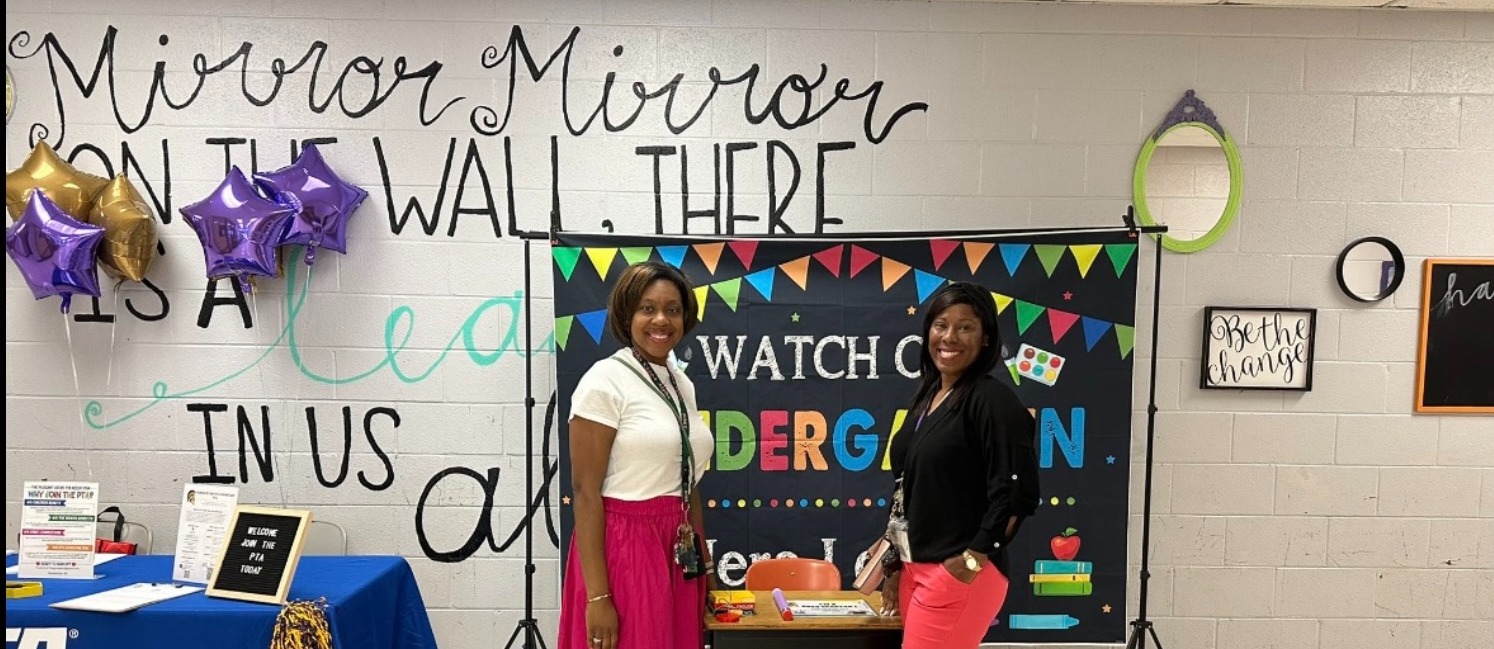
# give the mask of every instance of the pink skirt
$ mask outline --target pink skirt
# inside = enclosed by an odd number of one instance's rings
[[[681,569],[674,561],[673,550],[678,528],[683,515],[679,496],[662,496],[644,501],[627,501],[604,498],[605,534],[604,547],[611,600],[618,614],[619,626],[618,649],[700,649],[704,642],[704,621],[707,579],[703,577],[691,580],[685,580]],[[586,620],[587,597],[578,548],[573,534],[562,584],[557,649],[591,649]]]

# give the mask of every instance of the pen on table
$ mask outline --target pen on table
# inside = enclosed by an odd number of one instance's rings
[[[781,616],[784,621],[793,621],[793,615],[789,608],[785,597],[781,589],[775,588],[772,593],[775,605],[779,610]]]

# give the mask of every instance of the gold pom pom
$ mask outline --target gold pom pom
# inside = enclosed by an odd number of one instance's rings
[[[270,649],[332,649],[333,645],[330,627],[326,614],[327,603],[324,597],[313,601],[294,601],[285,605],[277,617],[273,633]]]

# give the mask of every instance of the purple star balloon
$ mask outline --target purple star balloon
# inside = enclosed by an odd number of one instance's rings
[[[235,166],[219,186],[206,199],[179,209],[188,224],[198,235],[204,250],[207,276],[211,278],[235,276],[246,293],[253,290],[247,278],[251,275],[277,276],[279,245],[294,212],[292,207],[280,204],[261,196],[240,169]]]
[[[40,190],[32,190],[20,219],[6,231],[6,249],[38,300],[54,295],[62,297],[61,312],[69,313],[72,294],[79,293],[95,297],[100,295],[97,271],[97,249],[104,236],[104,229],[75,219],[62,210]]]
[[[346,254],[346,233],[348,219],[367,196],[367,191],[344,181],[328,167],[314,143],[308,143],[292,164],[272,172],[256,174],[256,181],[271,199],[296,208],[296,214],[280,243],[284,245],[302,245],[307,247],[306,265],[313,264],[317,248],[325,248]]]

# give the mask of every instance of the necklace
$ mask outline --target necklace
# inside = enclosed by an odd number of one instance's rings
[[[952,390],[946,389],[936,395],[929,408],[928,411],[931,412],[937,409],[948,396]]]

